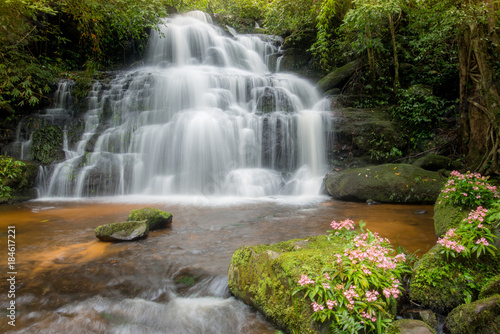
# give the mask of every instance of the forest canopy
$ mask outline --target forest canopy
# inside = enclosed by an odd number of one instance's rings
[[[422,145],[448,116],[458,114],[461,120],[459,132],[459,149],[472,167],[482,172],[498,173],[498,167],[500,98],[498,92],[500,65],[498,31],[500,2],[492,0],[225,0],[5,0],[0,3],[0,119],[8,119],[30,111],[40,103],[55,79],[76,71],[86,71],[88,77],[97,70],[119,66],[130,60],[130,53],[140,54],[144,50],[149,32],[168,13],[198,10],[254,20],[269,33],[278,34],[287,37],[302,31],[312,31],[316,37],[309,49],[316,67],[324,74],[353,60],[361,60],[360,66],[346,89],[367,97],[359,102],[359,107],[391,106],[389,111],[395,119],[404,123],[408,141],[413,143],[413,149],[424,149]]]

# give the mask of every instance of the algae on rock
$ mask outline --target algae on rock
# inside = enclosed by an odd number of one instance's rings
[[[173,217],[171,213],[167,212],[155,208],[151,208],[147,208],[132,210],[129,215],[127,221],[146,221],[150,230],[154,230],[164,228],[170,225],[172,222]]]

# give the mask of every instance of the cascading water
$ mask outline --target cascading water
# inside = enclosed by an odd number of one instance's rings
[[[107,87],[95,84],[89,97],[89,108],[85,116],[85,128],[79,143],[66,150],[66,160],[54,167],[45,184],[40,186],[42,197],[77,197],[136,194],[167,196],[172,195],[202,195],[256,197],[283,195],[316,195],[320,193],[322,179],[326,171],[325,142],[329,138],[330,120],[328,105],[309,82],[291,74],[270,72],[269,68],[277,49],[268,38],[244,35],[229,36],[213,25],[207,15],[197,12],[193,14],[166,19],[157,32],[152,33],[144,66],[135,70],[118,74]]]

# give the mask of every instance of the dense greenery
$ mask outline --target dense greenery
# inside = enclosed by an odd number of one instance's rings
[[[4,119],[27,112],[42,101],[51,81],[69,71],[85,69],[89,75],[97,69],[134,62],[144,48],[148,31],[167,13],[196,9],[255,20],[269,32],[287,36],[303,30],[315,31],[316,39],[309,48],[317,67],[325,73],[355,59],[361,59],[360,66],[342,91],[363,97],[356,102],[356,107],[371,107],[392,105],[391,113],[394,119],[401,122],[408,144],[405,154],[432,144],[437,128],[446,125],[443,121],[460,113],[459,146],[453,148],[454,152],[460,151],[467,159],[471,168],[482,172],[495,173],[498,169],[498,149],[500,145],[499,116],[500,95],[496,83],[500,77],[498,22],[500,5],[494,0],[243,0],[236,1],[219,0],[5,0],[0,5],[0,118]],[[414,86],[425,87],[424,94],[415,93]]]

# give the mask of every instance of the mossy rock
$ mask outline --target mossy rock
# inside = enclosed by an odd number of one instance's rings
[[[418,320],[408,319],[403,319],[392,322],[399,330],[399,334],[436,334],[436,331],[428,325],[422,321]]]
[[[499,333],[500,327],[500,293],[487,298],[478,300],[468,304],[461,305],[450,312],[446,320],[446,327],[451,334],[474,334],[478,333],[487,334],[494,334]]]
[[[146,221],[149,227],[149,230],[153,230],[165,228],[172,224],[173,215],[171,213],[167,212],[154,208],[147,208],[132,210],[129,215],[127,221]]]
[[[481,299],[491,296],[491,295],[500,294],[500,275],[496,275],[496,276],[490,279],[482,288],[480,292],[479,297]]]
[[[473,257],[467,259],[461,256],[447,258],[446,255],[441,253],[443,246],[437,244],[419,260],[415,266],[410,284],[410,299],[425,307],[436,311],[440,313],[447,313],[464,302],[469,294],[473,301],[478,297],[480,289],[484,285],[494,276],[500,273],[500,262],[498,256],[495,258],[488,254],[483,255],[479,258]]]
[[[459,206],[443,203],[443,195],[440,194],[438,197],[434,206],[434,224],[435,232],[437,237],[441,237],[451,228],[455,228],[467,217],[470,210],[463,209]]]
[[[335,69],[319,81],[317,84],[318,89],[324,92],[328,91],[334,88],[339,88],[353,75],[355,71],[358,67],[360,63],[357,59],[340,67]]]
[[[455,163],[449,158],[444,156],[433,154],[429,154],[416,160],[413,165],[427,170],[436,171],[443,169],[448,170],[460,167],[455,165]]]
[[[270,245],[247,246],[241,247],[234,253],[229,266],[228,275],[228,286],[233,295],[260,311],[271,321],[288,332],[297,331],[304,334],[309,333],[328,332],[328,328],[325,324],[321,326],[311,319],[312,312],[309,301],[304,298],[302,292],[292,297],[291,292],[297,287],[300,276],[304,273],[302,268],[305,264],[312,270],[317,270],[328,263],[334,260],[334,254],[344,251],[344,245],[336,244],[328,240],[326,236],[318,236],[304,239],[297,239]]]
[[[421,168],[408,164],[386,164],[380,165],[357,168],[342,171],[328,175],[326,182],[327,190],[334,199],[350,201],[366,202],[367,200],[371,200],[381,203],[434,204],[446,179],[437,172],[427,171]]]
[[[141,239],[146,238],[149,232],[148,224],[144,221],[129,221],[125,222],[112,223],[98,226],[94,231],[97,238],[103,241],[133,241]]]

